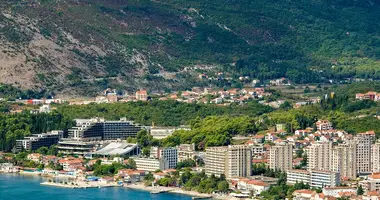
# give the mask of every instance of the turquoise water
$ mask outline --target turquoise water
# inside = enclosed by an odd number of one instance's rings
[[[61,188],[45,186],[41,186],[40,183],[44,181],[41,177],[24,176],[16,174],[0,174],[0,200],[106,200],[150,200],[148,199],[157,200],[167,200],[171,199],[180,200],[190,200],[191,196],[163,193],[165,194],[151,194],[148,192],[137,190],[122,188],[108,188],[76,189]]]

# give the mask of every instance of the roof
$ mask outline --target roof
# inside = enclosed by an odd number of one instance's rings
[[[263,187],[269,186],[269,185],[262,181],[254,180],[249,180],[247,183],[247,184],[261,186],[265,186]]]
[[[257,139],[261,139],[265,138],[265,135],[255,135],[254,138]]]
[[[121,142],[112,142],[103,148],[93,153],[93,154],[102,155],[123,155],[127,154],[137,148],[138,148],[138,144],[134,144]]]
[[[301,190],[296,190],[292,193],[299,193],[308,194],[312,194],[315,192],[312,190],[303,189]]]

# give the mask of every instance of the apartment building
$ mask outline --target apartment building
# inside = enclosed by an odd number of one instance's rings
[[[375,138],[375,134],[374,131],[366,131],[368,132],[358,134],[354,137],[354,141],[357,143],[356,158],[357,164],[356,168],[358,174],[367,174],[371,173],[372,169],[372,144]]]
[[[168,162],[168,168],[172,169],[176,168],[178,161],[178,153],[177,148],[171,147],[165,148],[155,147],[151,147],[150,156],[150,157],[158,159],[162,158],[167,160]]]
[[[294,185],[294,184],[303,182],[305,184],[310,184],[311,173],[309,171],[305,170],[300,170],[294,169],[292,170],[288,170],[287,175],[287,184]]]
[[[380,172],[380,141],[376,142],[376,143],[372,145],[372,172]]]
[[[16,144],[15,148],[16,152],[19,152],[23,150],[32,151],[39,149],[41,147],[49,147],[52,145],[57,144],[60,138],[63,138],[64,132],[59,130],[55,130],[47,133],[38,134],[34,134],[21,140],[16,140]]]
[[[206,148],[205,165],[205,172],[209,175],[213,174],[217,175],[224,174],[227,178],[238,177],[246,177],[251,175],[252,154],[250,148],[244,145],[231,145],[223,147],[214,147]]]
[[[291,169],[292,169],[292,154],[293,148],[291,144],[285,143],[280,143],[273,146],[271,146],[269,153],[269,167],[274,170],[280,170],[285,172]]]
[[[157,170],[157,169],[164,170],[169,169],[169,163],[166,159],[162,158],[157,159],[155,158],[150,158],[134,157],[130,157],[135,161],[137,169],[137,170],[141,170],[153,172]]]
[[[332,160],[331,171],[338,172],[340,173],[340,177],[343,178],[356,179],[357,175],[356,163],[357,163],[356,157],[356,153],[357,145],[356,143],[352,141],[344,144],[338,144],[340,145],[334,147],[332,153]]]
[[[287,183],[292,185],[298,182],[298,183],[302,182],[306,184],[308,184],[312,187],[324,188],[325,187],[331,187],[338,186],[340,183],[340,176],[338,172],[325,171],[321,170],[313,170],[309,171],[303,170],[289,170],[287,173]]]
[[[313,187],[318,187],[320,188],[338,186],[340,183],[340,177],[339,172],[335,172],[319,170],[314,170],[310,171],[310,186]]]
[[[312,142],[311,145],[306,148],[307,158],[307,164],[308,170],[314,170],[312,169],[319,170],[330,170],[331,160],[332,162],[332,155],[331,157],[332,151],[332,142]]]

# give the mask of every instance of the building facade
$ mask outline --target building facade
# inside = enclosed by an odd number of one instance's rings
[[[274,170],[280,170],[284,172],[286,172],[291,169],[292,169],[292,154],[293,148],[291,144],[285,143],[275,144],[277,145],[271,147],[269,151],[269,167]]]
[[[69,130],[69,138],[83,140],[83,141],[106,140],[125,139],[129,137],[135,137],[137,134],[143,127],[130,121],[127,121],[124,117],[119,121],[107,121],[101,118],[95,118],[91,119],[76,119],[77,125]]]
[[[53,131],[46,133],[38,134],[34,134],[21,140],[16,140],[16,144],[15,149],[16,152],[19,152],[23,150],[33,151],[36,150],[41,147],[49,147],[52,145],[57,144],[60,138],[63,138],[64,133],[63,131],[55,130],[57,131]]]
[[[372,172],[380,172],[380,142],[376,142],[376,143],[372,145]]]
[[[310,171],[310,186],[312,187],[316,187],[320,188],[338,186],[340,183],[340,177],[339,172],[335,172],[318,170],[314,170]]]
[[[134,157],[130,157],[135,161],[137,169],[137,170],[141,170],[153,172],[159,169],[162,170],[170,169],[169,168],[169,163],[166,159],[162,158],[158,159],[154,158],[150,158]]]
[[[214,147],[206,148],[205,167],[205,172],[209,175],[214,174],[218,176],[224,174],[227,178],[238,177],[246,177],[251,175],[252,167],[251,168],[252,162],[252,154],[250,148],[244,145],[229,145],[231,146],[219,147]]]
[[[338,144],[340,145],[334,147],[332,153],[332,160],[331,171],[338,172],[340,173],[340,177],[343,178],[356,179],[357,175],[356,162],[356,151],[357,147],[356,143],[353,142],[349,142],[345,144]]]
[[[356,165],[357,173],[360,174],[367,174],[371,173],[372,169],[372,144],[375,138],[375,133],[373,132],[368,132],[364,133],[360,133],[355,136],[354,139],[357,145],[356,155],[356,159],[357,167]]]
[[[150,156],[153,158],[159,159],[162,158],[167,160],[168,162],[168,168],[172,169],[176,168],[178,161],[178,153],[177,148],[171,147],[165,148],[155,147],[151,147]]]
[[[303,182],[305,184],[310,184],[311,173],[309,171],[305,170],[288,170],[287,175],[287,184],[294,185],[294,184]]]
[[[332,151],[332,142],[312,142],[311,145],[306,148],[307,158],[307,166],[308,170],[314,170],[312,169],[319,170],[330,170],[331,160],[332,162],[332,155],[331,157]]]

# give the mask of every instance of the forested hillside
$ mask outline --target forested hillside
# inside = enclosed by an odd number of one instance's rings
[[[1,0],[0,25],[0,61],[2,65],[0,69],[0,81],[28,88],[40,87],[53,91],[81,94],[95,92],[109,86],[130,90],[143,87],[157,90],[172,89],[206,85],[210,83],[194,80],[199,73],[205,71],[226,71],[234,75],[248,75],[252,78],[265,79],[287,77],[296,83],[319,82],[329,79],[355,77],[380,79],[380,2],[373,0],[316,0],[312,1],[300,0],[216,0],[210,1],[188,0],[83,0],[79,1],[69,0]]]

